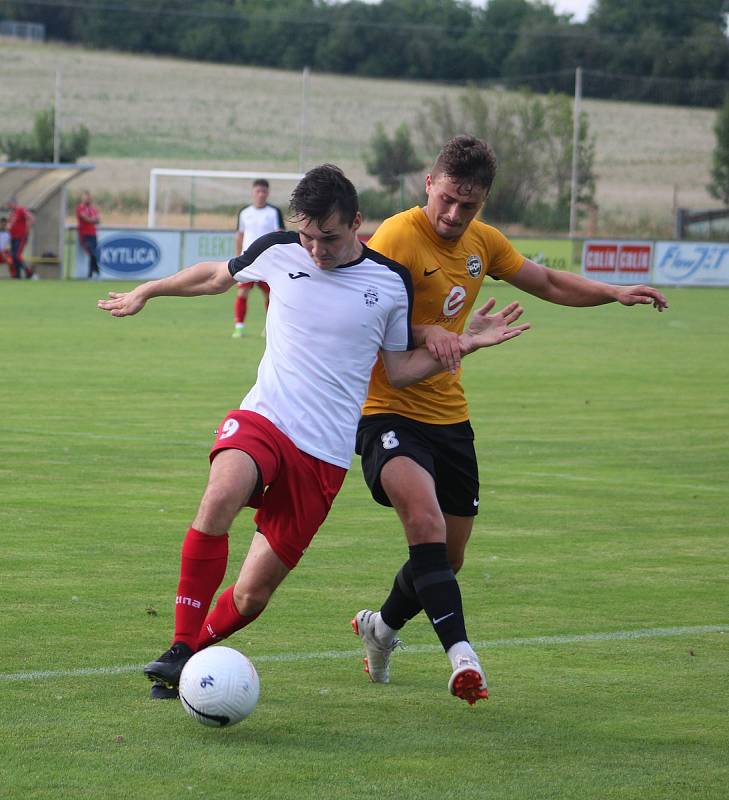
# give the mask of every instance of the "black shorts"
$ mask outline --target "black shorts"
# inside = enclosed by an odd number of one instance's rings
[[[366,482],[375,501],[386,506],[392,505],[380,484],[380,473],[385,464],[393,457],[402,456],[410,458],[429,472],[435,482],[438,503],[444,513],[457,516],[471,517],[478,513],[479,493],[478,467],[474,447],[474,434],[469,422],[441,425],[420,422],[395,414],[364,415],[359,422],[356,439],[356,451],[362,458],[362,468]]]

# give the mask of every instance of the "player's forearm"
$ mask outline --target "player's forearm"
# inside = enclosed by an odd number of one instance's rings
[[[201,262],[169,277],[141,284],[134,291],[140,295],[145,301],[155,297],[166,296],[193,296],[219,294],[225,292],[234,282],[227,269],[227,265],[222,262]]]
[[[419,347],[416,349],[408,352],[394,364],[389,364],[385,359],[385,366],[389,382],[395,388],[404,388],[445,370],[439,361],[433,358],[425,347]]]
[[[595,281],[573,273],[550,270],[547,288],[544,299],[561,305],[577,307],[590,307],[609,303],[617,300],[617,287],[608,284]]]

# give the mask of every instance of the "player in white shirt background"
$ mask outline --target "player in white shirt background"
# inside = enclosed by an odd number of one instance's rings
[[[280,210],[276,207],[268,204],[269,183],[266,179],[260,178],[253,181],[251,196],[252,203],[239,212],[235,248],[236,255],[241,255],[255,240],[268,233],[284,230],[284,221]],[[265,309],[268,310],[269,300],[269,286],[264,282],[246,281],[238,284],[234,306],[234,326],[233,338],[243,338],[247,311],[248,297],[252,288],[257,285],[263,293]]]
[[[118,317],[136,314],[154,297],[220,294],[245,277],[266,281],[271,287],[269,335],[257,378],[238,410],[231,411],[220,425],[212,450],[208,485],[183,542],[171,648],[145,667],[155,699],[175,698],[182,668],[193,653],[242,629],[258,617],[281,582],[296,565],[328,513],[352,459],[356,429],[372,368],[380,350],[391,384],[402,387],[444,370],[459,368],[461,356],[514,338],[530,326],[515,324],[523,312],[516,302],[489,316],[493,301],[475,313],[467,330],[455,340],[448,339],[436,356],[424,346],[414,347],[411,327],[412,283],[407,269],[364,246],[356,237],[361,221],[355,188],[337,167],[325,165],[309,171],[293,191],[290,209],[299,231],[267,234],[230,262],[201,262],[170,277],[144,283],[127,293],[112,292],[96,305]],[[256,529],[236,582],[220,594],[213,608],[208,611],[227,569],[228,529],[243,506],[256,507]]]

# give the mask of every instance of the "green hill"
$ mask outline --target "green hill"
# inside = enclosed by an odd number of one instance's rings
[[[177,60],[84,49],[56,44],[29,44],[3,39],[4,65],[0,93],[0,133],[9,134],[30,128],[35,113],[53,102],[56,70],[62,75],[62,120],[70,127],[84,124],[93,132],[89,159],[98,167],[86,182],[93,193],[130,193],[145,197],[151,166],[177,166],[219,169],[296,171],[327,160],[340,164],[361,188],[374,183],[364,170],[364,154],[378,121],[391,130],[404,121],[413,126],[424,98],[459,94],[463,87],[311,74],[304,93],[301,73]],[[714,110],[586,100],[583,104],[596,138],[598,233],[671,234],[673,206],[716,207],[706,190],[714,141]],[[273,199],[285,204],[285,196]]]

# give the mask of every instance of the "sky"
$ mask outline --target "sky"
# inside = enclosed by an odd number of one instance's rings
[[[573,14],[573,22],[584,22],[588,15],[593,0],[551,0],[551,4],[555,7],[557,13],[569,13]]]
[[[588,15],[591,6],[595,0],[547,0],[555,9],[557,13],[569,13],[573,15],[573,22],[584,22]],[[475,5],[483,6],[487,4],[488,0],[470,0]]]
[[[588,16],[590,8],[596,0],[545,0],[554,7],[557,13],[562,14],[567,13],[573,15],[572,22],[584,22]],[[472,5],[481,6],[486,6],[489,0],[469,0]],[[364,0],[367,2],[377,3],[381,0]]]

